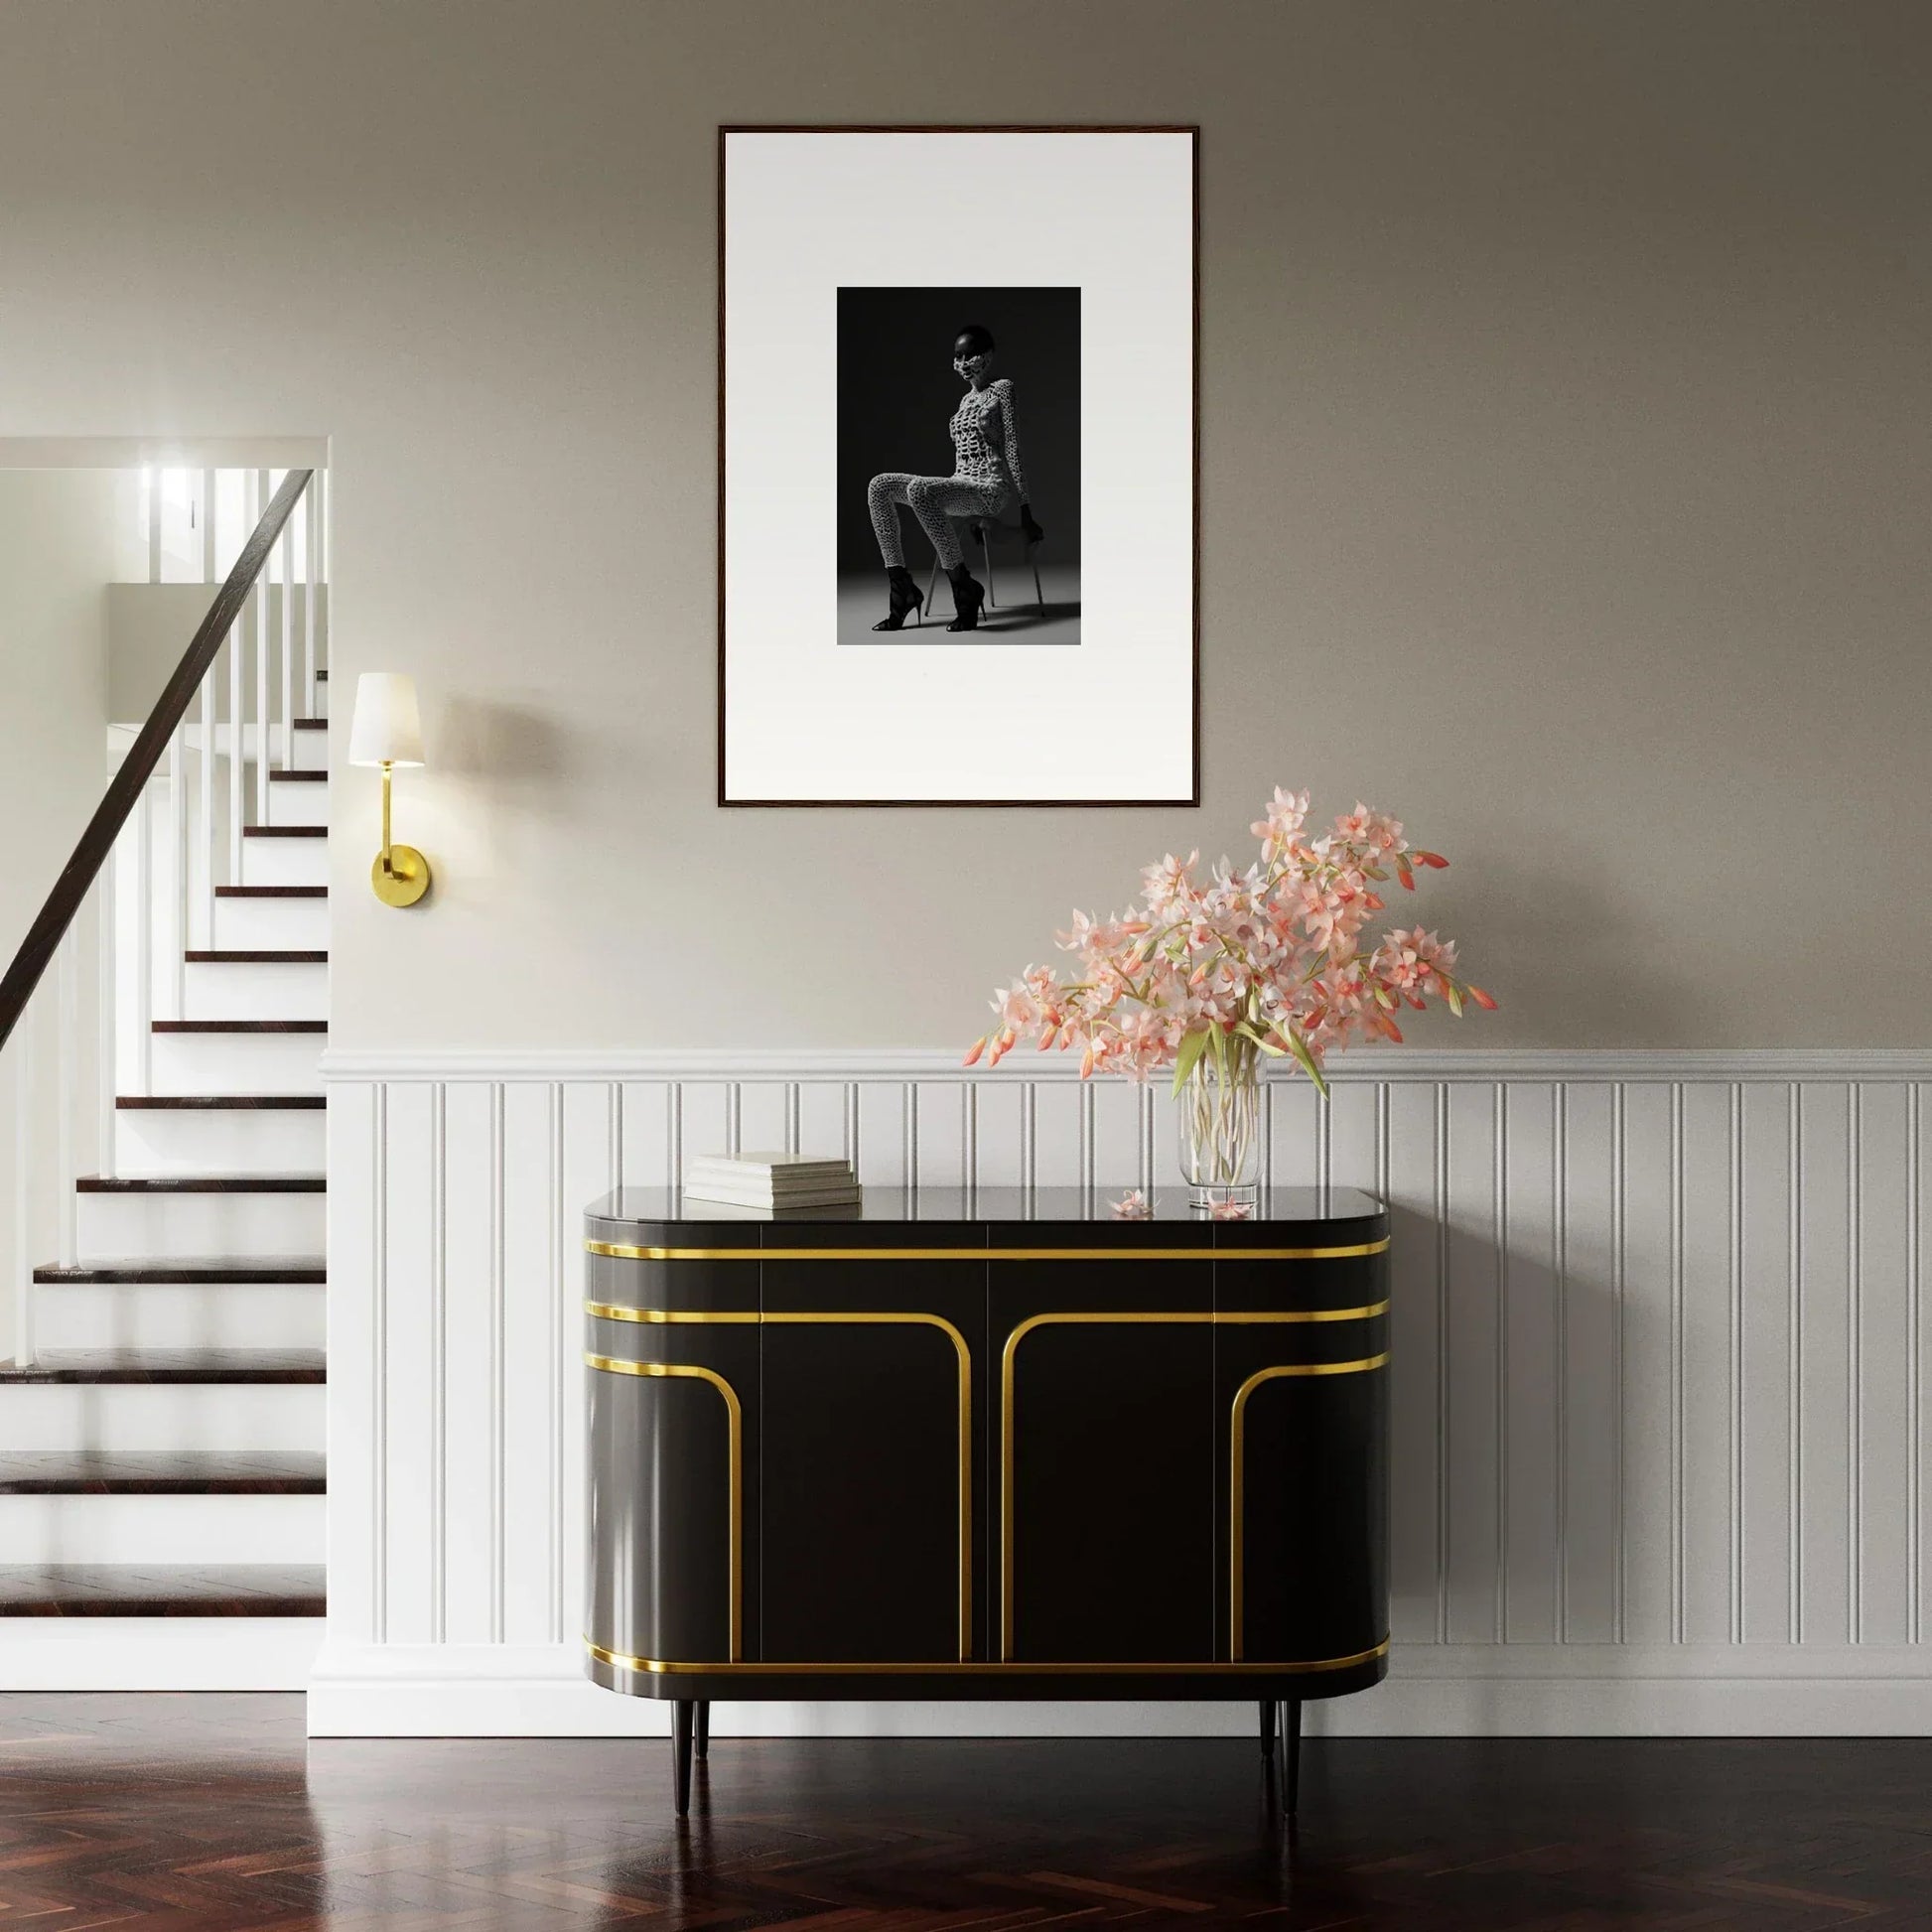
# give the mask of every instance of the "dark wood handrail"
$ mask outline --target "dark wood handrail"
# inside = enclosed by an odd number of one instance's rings
[[[314,473],[291,469],[246,542],[141,731],[109,782],[99,804],[0,983],[0,1048],[5,1045],[192,700],[261,573],[274,544]],[[234,756],[241,756],[240,720],[234,720]],[[212,746],[203,747],[203,757],[212,756]]]

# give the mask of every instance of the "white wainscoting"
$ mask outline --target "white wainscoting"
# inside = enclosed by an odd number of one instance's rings
[[[1393,1203],[1393,1665],[1388,1685],[1311,1714],[1330,1732],[1913,1732],[1932,1729],[1922,1260],[1927,1053],[1359,1053],[1325,1104],[1300,1079],[1270,1088],[1268,1160],[1276,1181],[1359,1184]],[[667,1183],[689,1152],[775,1146],[852,1155],[868,1184],[1141,1183],[1173,1173],[1170,1109],[1161,1093],[1073,1079],[1057,1057],[967,1075],[944,1053],[653,1053],[596,1055],[330,1055],[330,1618],[309,1705],[315,1733],[630,1733],[662,1729],[662,1707],[598,1692],[580,1678],[578,1603],[583,1521],[578,1300],[581,1209],[615,1182]],[[1246,1729],[1242,1706],[720,1706],[720,1730],[1209,1731]]]

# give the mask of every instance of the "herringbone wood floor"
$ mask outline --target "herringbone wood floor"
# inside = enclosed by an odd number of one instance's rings
[[[343,1928],[809,1927],[818,1932],[1259,1922],[1303,1932],[1585,1932],[1932,1928],[1932,1742],[1397,1741],[1309,1744],[1300,1828],[1283,1838],[1265,1820],[1255,1747],[1228,1741],[741,1741],[720,1735],[686,1829],[671,1820],[666,1746],[655,1742],[304,1741],[300,1700],[286,1697],[16,1695],[0,1698],[0,1924],[53,1932]]]

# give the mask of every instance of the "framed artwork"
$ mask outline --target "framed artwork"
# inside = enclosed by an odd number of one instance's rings
[[[719,797],[727,805],[1198,804],[1197,130],[1189,128],[723,127],[719,155]]]

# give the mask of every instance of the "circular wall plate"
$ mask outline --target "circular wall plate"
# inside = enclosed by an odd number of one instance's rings
[[[371,867],[371,882],[374,893],[385,904],[398,907],[411,905],[421,899],[430,888],[431,876],[429,865],[419,850],[402,844],[394,844],[389,849],[387,867],[382,854],[378,854]]]

